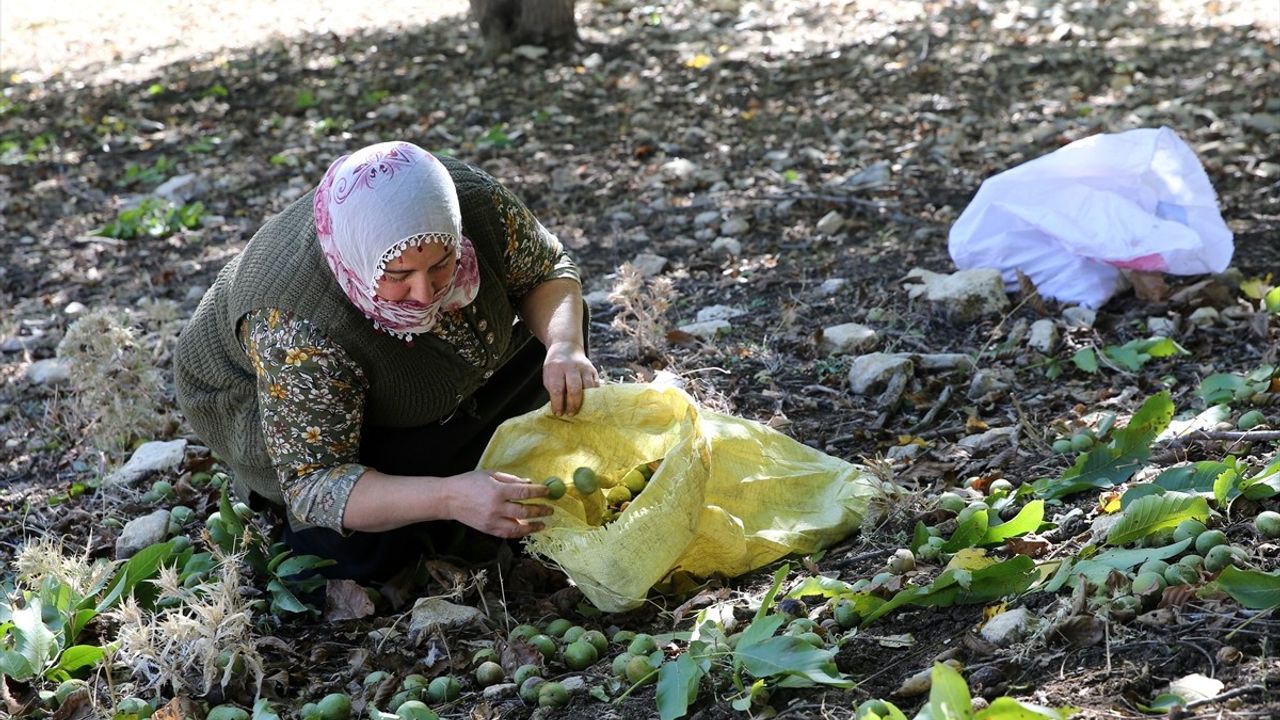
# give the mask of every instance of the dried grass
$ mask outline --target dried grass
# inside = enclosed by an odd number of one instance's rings
[[[26,543],[18,552],[14,562],[17,582],[27,589],[37,590],[46,578],[52,578],[59,584],[68,587],[79,597],[85,597],[114,571],[113,564],[102,560],[91,561],[87,549],[77,554],[66,554],[64,544],[59,540],[48,537],[42,537]]]
[[[612,321],[612,327],[622,334],[621,350],[632,358],[659,356],[666,345],[667,328],[665,314],[676,297],[676,292],[670,279],[664,277],[646,278],[630,263],[624,263],[618,270],[616,283],[608,299],[620,309]]]
[[[67,360],[70,367],[70,392],[69,415],[95,447],[109,454],[121,454],[137,439],[152,439],[163,434],[169,420],[165,413],[167,403],[164,380],[152,354],[139,339],[123,312],[113,308],[103,308],[87,313],[70,327],[57,349],[58,356]]]
[[[151,611],[141,608],[130,598],[110,614],[119,625],[115,661],[129,669],[142,687],[156,692],[169,685],[176,694],[204,695],[212,690],[215,683],[224,688],[235,686],[252,674],[256,693],[260,694],[264,676],[263,661],[256,648],[252,611],[248,599],[241,591],[243,566],[241,555],[219,556],[220,572],[211,573],[206,581],[191,588],[183,588],[176,570],[164,567],[155,583],[160,588],[159,603],[165,604],[166,599],[177,599],[176,605]],[[243,661],[244,677],[237,676],[238,659]]]

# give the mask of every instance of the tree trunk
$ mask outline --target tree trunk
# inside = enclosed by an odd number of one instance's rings
[[[472,14],[478,23],[489,54],[496,55],[519,45],[540,45],[550,47],[570,46],[578,37],[574,10],[575,0],[470,0]]]

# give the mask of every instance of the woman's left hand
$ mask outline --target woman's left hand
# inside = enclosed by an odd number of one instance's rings
[[[581,409],[584,389],[599,386],[599,376],[594,366],[588,358],[582,346],[569,342],[554,343],[548,347],[543,369],[543,383],[550,397],[551,409],[555,415],[574,415]]]

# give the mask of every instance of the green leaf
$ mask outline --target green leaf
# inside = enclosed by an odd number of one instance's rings
[[[1035,562],[1023,554],[1012,558],[981,569],[972,571],[955,569],[945,571],[927,586],[911,588],[901,591],[888,601],[863,617],[862,627],[904,605],[913,605],[927,607],[944,607],[956,604],[970,604],[987,602],[1025,591],[1036,577]]]
[[[1239,494],[1239,471],[1232,466],[1223,471],[1216,476],[1213,484],[1212,493],[1216,503],[1221,507],[1225,507],[1229,499]]]
[[[973,547],[987,534],[989,521],[988,510],[977,510],[958,526],[950,539],[943,545],[942,550],[947,553],[953,553],[959,550]]]
[[[1124,512],[1124,517],[1108,532],[1107,543],[1114,545],[1124,545],[1166,529],[1173,529],[1184,520],[1193,519],[1204,521],[1209,518],[1210,511],[1206,499],[1197,495],[1171,492],[1161,495],[1144,497],[1137,500]]]
[[[1079,712],[1078,708],[1071,707],[1053,708],[1046,708],[1041,706],[1023,703],[1011,697],[1003,696],[992,700],[989,706],[975,714],[974,720],[1067,720]]]
[[[335,564],[334,560],[313,555],[301,555],[289,557],[278,565],[274,574],[282,579],[286,579],[303,572],[310,571]]]
[[[1163,714],[1177,707],[1184,707],[1188,702],[1181,696],[1171,693],[1164,693],[1155,697],[1150,704],[1144,705],[1139,703],[1138,707],[1145,712],[1155,714]]]
[[[254,705],[251,720],[280,720],[279,716],[270,706],[269,701],[265,698],[259,698]]]
[[[1268,312],[1274,314],[1280,314],[1280,287],[1276,287],[1268,291],[1264,297],[1264,305]]]
[[[1125,510],[1135,501],[1142,498],[1155,495],[1161,495],[1165,493],[1166,489],[1155,484],[1151,483],[1142,483],[1128,488],[1121,497],[1121,509]]]
[[[118,568],[107,593],[96,605],[96,612],[101,613],[111,608],[124,596],[131,592],[143,607],[149,607],[154,600],[155,590],[149,587],[139,590],[139,584],[155,576],[160,565],[173,555],[173,541],[151,545],[141,550]]]
[[[40,601],[33,598],[28,606],[13,610],[12,619],[13,627],[11,631],[14,641],[14,650],[22,656],[36,673],[42,673],[47,666],[51,664],[59,649],[57,636],[46,626],[42,618]]]
[[[905,714],[895,705],[888,701],[877,699],[865,700],[856,710],[856,720],[907,720]]]
[[[20,682],[33,678],[36,674],[35,669],[31,667],[30,661],[18,651],[7,650],[0,650],[0,674]]]
[[[972,701],[966,681],[956,670],[943,663],[935,663],[932,669],[930,695],[928,706],[932,720],[966,720],[972,717]]]
[[[734,709],[740,712],[747,712],[767,690],[767,685],[763,679],[757,679],[744,691],[743,695],[736,697],[731,704]]]
[[[1117,548],[1098,554],[1087,561],[1097,563],[1119,570],[1128,571],[1151,559],[1165,560],[1180,554],[1191,545],[1194,539],[1185,539],[1165,546],[1153,548],[1137,548],[1131,549]]]
[[[1212,493],[1215,480],[1222,473],[1232,468],[1229,464],[1219,461],[1201,461],[1191,464],[1167,469],[1154,479],[1154,484],[1170,491],[1207,493]]]
[[[852,585],[836,578],[819,575],[807,577],[787,594],[787,598],[802,598],[808,596],[820,596],[826,598],[844,597],[854,595],[860,592],[853,589]]]
[[[1218,587],[1246,608],[1258,610],[1280,606],[1280,574],[1238,569],[1233,566],[1228,566],[1223,569],[1216,582]]]
[[[741,649],[762,642],[772,636],[786,621],[784,617],[775,613],[752,621],[739,637],[735,647]]]
[[[225,484],[220,492],[219,503],[219,511],[225,526],[228,532],[238,543],[244,532],[245,527],[244,523],[234,511],[232,502],[229,495],[228,488]]]
[[[1235,375],[1223,373],[1217,373],[1204,378],[1196,391],[1196,395],[1203,399],[1208,406],[1217,405],[1231,402],[1234,398],[1236,391],[1244,387],[1246,381],[1242,378]]]
[[[1035,531],[1043,523],[1044,513],[1044,501],[1036,500],[1029,503],[1012,519],[1000,525],[988,529],[977,545],[988,545],[999,544],[1010,538]]]
[[[271,607],[274,614],[278,611],[292,613],[302,613],[315,610],[300,601],[281,581],[273,579],[268,584],[267,588],[272,596]]]
[[[1036,494],[1046,499],[1058,499],[1084,490],[1108,488],[1126,481],[1148,460],[1153,439],[1167,427],[1173,416],[1174,407],[1168,390],[1147,399],[1125,428],[1115,431],[1109,444],[1097,447],[1077,458],[1076,464],[1057,479],[1046,478],[1032,483]]]
[[[683,654],[675,660],[664,662],[659,670],[656,691],[660,720],[672,720],[684,716],[688,710],[688,706],[696,700],[703,671],[689,654]]]
[[[1240,483],[1240,491],[1248,499],[1265,499],[1280,494],[1280,459],[1274,461],[1257,473],[1244,480]]]
[[[1096,353],[1092,347],[1086,347],[1074,353],[1071,359],[1074,364],[1081,370],[1088,373],[1096,373],[1099,367]]]
[[[68,673],[73,673],[83,668],[96,665],[104,658],[106,651],[102,647],[90,645],[76,645],[66,649],[61,655],[55,669]]]
[[[784,635],[770,638],[746,647],[739,646],[735,651],[735,661],[757,678],[766,678],[780,675],[795,679],[786,686],[793,687],[802,687],[812,684],[822,684],[844,688],[852,687],[854,683],[838,671],[834,662],[834,651],[820,649],[797,637]]]
[[[917,521],[913,531],[913,537],[908,547],[916,554],[922,546],[926,544],[931,535],[928,531],[928,526],[921,521]]]

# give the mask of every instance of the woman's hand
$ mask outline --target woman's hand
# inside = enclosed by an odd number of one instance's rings
[[[526,504],[519,501],[548,495],[546,487],[506,473],[477,470],[448,478],[451,488],[450,517],[486,534],[504,538],[520,538],[542,529],[543,524],[531,520],[552,514],[552,508],[539,504]]]
[[[521,302],[521,315],[530,330],[547,348],[543,371],[543,383],[550,397],[551,409],[555,415],[575,415],[581,408],[584,388],[599,386],[599,376],[594,366],[586,356],[583,332],[583,304],[580,285],[574,279],[561,278],[545,281],[529,292]]]
[[[548,347],[543,369],[543,383],[549,395],[553,413],[558,416],[565,415],[574,415],[581,409],[584,389],[596,387],[600,384],[598,373],[580,344],[569,342],[554,343]]]

